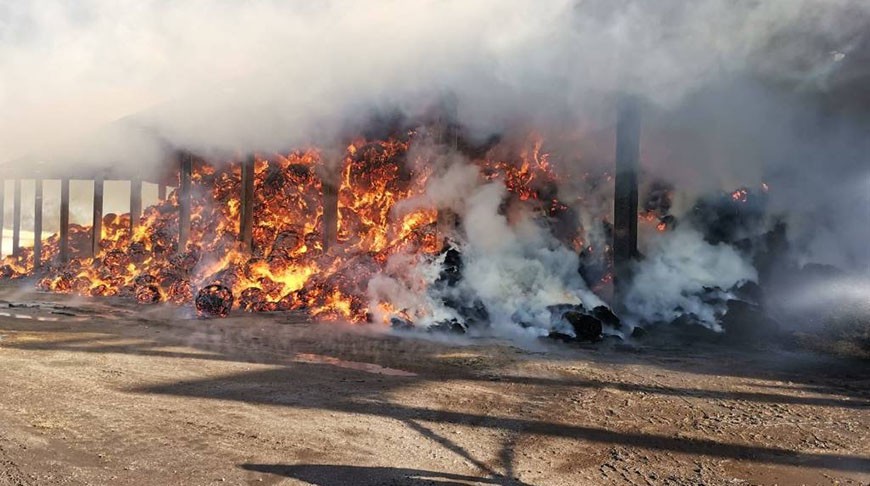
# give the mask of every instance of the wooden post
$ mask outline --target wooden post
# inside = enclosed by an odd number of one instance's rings
[[[2,180],[0,183],[0,256],[2,256],[2,243],[4,242],[3,237],[3,229],[5,222],[5,192],[6,180]]]
[[[185,252],[190,234],[191,216],[191,192],[192,156],[187,153],[180,153],[180,159],[179,192],[179,231],[178,252]]]
[[[95,259],[100,253],[100,242],[102,238],[103,201],[103,196],[104,182],[103,175],[99,175],[94,181],[93,209],[92,226],[92,255]]]
[[[13,228],[12,253],[15,257],[20,253],[20,238],[21,216],[21,179],[14,179],[13,206]]]
[[[130,225],[131,237],[138,226],[142,213],[142,183],[141,179],[134,179],[130,181]]]
[[[627,284],[630,279],[630,263],[637,255],[638,193],[639,150],[640,140],[640,117],[638,104],[636,99],[628,97],[619,101],[616,135],[616,160],[615,183],[613,248],[615,290],[618,296],[621,287]]]
[[[338,222],[338,184],[332,180],[334,177],[326,176],[321,179],[322,191],[323,215],[323,247],[324,251],[337,244]]]
[[[254,172],[255,158],[252,154],[241,163],[241,181],[242,185],[240,223],[240,231],[239,238],[244,249],[249,252],[253,252],[253,231],[254,209]]]
[[[167,187],[166,185],[161,183],[162,184],[158,184],[158,200],[163,202],[166,198],[166,191]]]
[[[60,217],[60,247],[59,252],[60,260],[63,264],[69,261],[69,206],[70,187],[68,178],[61,179],[61,194]]]
[[[34,211],[34,223],[33,230],[34,234],[33,253],[33,266],[34,270],[41,268],[42,235],[43,201],[43,182],[40,178],[35,180]]]
[[[444,146],[452,152],[457,152],[459,145],[459,130],[457,125],[458,111],[458,100],[453,94],[446,94],[441,102],[440,109],[436,123],[435,132],[436,139],[438,143]],[[442,246],[446,246],[448,236],[455,235],[455,231],[458,221],[458,215],[452,210],[446,208],[442,208],[437,210],[436,227],[436,235]]]

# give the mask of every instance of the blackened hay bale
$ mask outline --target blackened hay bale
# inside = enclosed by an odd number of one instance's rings
[[[195,306],[198,316],[203,317],[226,317],[232,308],[234,299],[230,289],[221,285],[214,284],[202,288],[198,293],[195,300]]]

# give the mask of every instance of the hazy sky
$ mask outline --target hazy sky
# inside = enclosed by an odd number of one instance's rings
[[[584,0],[426,0],[308,1],[150,0],[0,1],[0,161],[48,149],[65,139],[54,158],[85,154],[89,158],[134,159],[147,164],[151,149],[125,132],[82,143],[85,135],[109,121],[156,106],[147,121],[171,142],[198,148],[215,147],[230,150],[269,149],[327,133],[372,106],[396,106],[413,112],[440,92],[450,91],[460,99],[460,115],[468,126],[489,130],[519,116],[545,117],[584,112],[609,121],[595,111],[610,94],[628,89],[657,104],[670,107],[712,80],[752,69],[811,79],[830,64],[833,54],[810,43],[818,36],[834,50],[846,45],[865,20],[870,2],[855,0],[682,1]],[[789,29],[809,32],[809,38],[770,49]]]

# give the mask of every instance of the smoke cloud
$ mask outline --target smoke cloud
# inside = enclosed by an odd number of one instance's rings
[[[295,144],[338,136],[344,127],[380,106],[415,113],[445,91],[457,96],[460,121],[484,132],[501,129],[514,118],[590,118],[606,126],[610,121],[608,98],[621,91],[636,92],[657,105],[672,106],[712,81],[737,72],[762,72],[771,77],[794,77],[802,83],[822,82],[827,65],[850,48],[866,21],[867,4],[856,0],[818,0],[662,2],[557,0],[548,2],[512,0],[402,2],[398,0],[301,2],[256,1],[122,2],[104,0],[0,2],[0,105],[4,114],[0,128],[0,161],[55,148],[53,159],[76,155],[78,160],[153,161],[161,152],[147,142],[152,138],[201,151],[240,151],[284,149]],[[134,114],[136,131],[125,125],[101,132],[105,123]],[[809,32],[798,45],[776,42],[790,32]]]

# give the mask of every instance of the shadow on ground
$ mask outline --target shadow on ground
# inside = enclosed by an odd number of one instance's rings
[[[470,483],[485,485],[516,486],[526,486],[526,484],[517,480],[504,477],[484,478],[440,472],[403,468],[369,467],[338,465],[322,465],[308,464],[286,465],[244,464],[239,467],[250,471],[271,474],[300,480],[319,486],[344,486],[348,485],[365,486],[386,486],[391,485],[414,486],[466,486]]]

